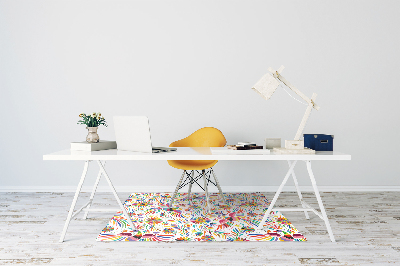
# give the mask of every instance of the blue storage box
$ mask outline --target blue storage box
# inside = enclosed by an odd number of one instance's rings
[[[306,147],[312,149],[316,151],[333,151],[333,141],[334,137],[333,135],[317,134],[305,134],[303,135],[304,139],[304,147]]]

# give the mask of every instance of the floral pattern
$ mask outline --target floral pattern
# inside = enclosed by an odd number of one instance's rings
[[[228,205],[224,205],[218,194],[210,194],[211,212],[206,212],[206,202],[204,193],[193,193],[190,202],[187,198],[187,193],[178,193],[172,208],[168,205],[173,193],[133,193],[124,203],[138,231],[133,231],[121,212],[117,213],[110,221],[97,238],[98,241],[306,241],[305,237],[283,216],[277,211],[271,213],[262,230],[255,230],[268,207],[269,202],[263,193],[224,193],[225,198]]]

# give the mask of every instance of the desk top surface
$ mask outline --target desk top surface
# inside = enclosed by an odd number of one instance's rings
[[[351,155],[346,154],[334,151],[317,151],[316,154],[273,154],[275,153],[261,155],[261,154],[250,155],[250,154],[241,155],[237,154],[212,154],[212,153],[209,147],[179,147],[176,152],[158,153],[148,153],[125,151],[115,149],[96,151],[80,151],[64,150],[44,155],[42,159],[47,160],[106,160],[104,161],[113,160],[351,160]]]

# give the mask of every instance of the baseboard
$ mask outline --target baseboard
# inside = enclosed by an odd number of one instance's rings
[[[0,188],[0,192],[75,192],[76,187],[68,186],[4,186]],[[323,192],[335,192],[358,191],[400,191],[400,186],[318,186],[319,190]],[[176,186],[116,186],[115,189],[119,192],[173,192]],[[225,192],[276,192],[279,186],[222,186],[222,190]],[[99,186],[96,192],[110,192],[110,188],[107,186]],[[312,186],[300,186],[301,191],[308,192],[313,191]],[[92,192],[92,187],[88,186],[83,186],[81,192]],[[285,186],[284,191],[296,191],[295,186]],[[203,192],[199,187],[193,186],[192,192]],[[209,186],[209,192],[218,192],[217,188],[213,186]],[[188,189],[184,188],[181,192],[184,192]]]

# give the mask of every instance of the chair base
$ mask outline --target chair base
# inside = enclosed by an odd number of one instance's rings
[[[172,198],[169,205],[171,208],[172,206],[178,191],[179,190],[189,184],[188,195],[188,200],[191,201],[191,189],[193,184],[195,183],[206,192],[206,201],[207,211],[210,212],[210,208],[208,188],[209,183],[213,184],[213,185],[217,186],[218,190],[219,190],[219,194],[225,204],[227,204],[221,188],[219,184],[218,180],[213,169],[209,167],[209,171],[205,169],[200,171],[198,170],[189,170],[191,171],[184,170],[182,175],[179,181]],[[200,178],[203,178],[203,187],[198,182]],[[211,179],[211,173],[213,175],[214,183]],[[195,171],[197,174],[195,177]]]

